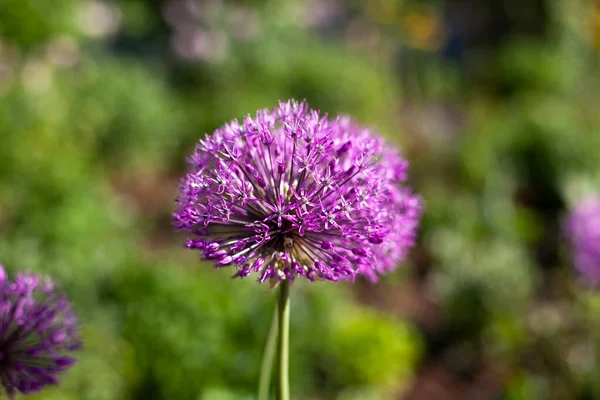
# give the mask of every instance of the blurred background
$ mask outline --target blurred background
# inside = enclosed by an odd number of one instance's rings
[[[68,293],[82,319],[85,348],[59,388],[44,391],[32,399],[69,400],[238,400],[255,398],[260,362],[274,304],[274,294],[252,280],[231,280],[228,273],[199,262],[197,253],[181,249],[185,239],[169,225],[178,183],[196,141],[225,122],[295,96],[330,114],[349,113],[402,147],[411,164],[411,184],[424,196],[426,207],[418,245],[407,262],[379,284],[298,284],[293,285],[291,371],[293,399],[322,400],[600,399],[599,331],[600,300],[575,277],[561,227],[570,208],[600,187],[600,3],[583,0],[367,0],[122,0],[0,0],[0,260],[10,271],[33,270],[52,275]]]

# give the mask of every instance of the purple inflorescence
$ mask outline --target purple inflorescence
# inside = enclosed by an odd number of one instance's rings
[[[58,376],[76,361],[69,354],[80,347],[78,336],[78,323],[69,303],[62,294],[56,292],[51,281],[34,274],[17,274],[14,282],[8,280],[4,269],[0,264],[0,382],[7,396],[12,398],[19,392],[26,394],[37,391],[47,385],[58,383]]]
[[[576,268],[582,280],[587,284],[594,286],[600,286],[600,197],[588,199],[576,207],[569,217],[567,223],[567,233],[572,243],[573,259]]]
[[[421,199],[404,185],[408,164],[394,148],[375,135],[344,117],[328,120],[327,116],[308,108],[307,102],[290,101],[281,103],[274,110],[260,109],[254,118],[246,116],[242,123],[234,120],[199,141],[193,154],[189,157],[190,171],[182,181],[177,202],[179,207],[174,216],[174,227],[193,233],[186,247],[199,250],[205,259],[214,261],[217,267],[235,265],[237,278],[256,273],[260,283],[270,279],[272,283],[301,276],[313,281],[320,278],[328,281],[353,280],[358,273],[376,281],[377,274],[394,269],[414,244],[421,211]]]

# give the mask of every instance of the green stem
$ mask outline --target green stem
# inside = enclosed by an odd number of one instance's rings
[[[280,283],[280,288],[277,312],[278,312],[278,326],[279,330],[278,341],[278,375],[276,395],[277,400],[290,400],[289,379],[289,320],[290,316],[289,281],[285,280]]]
[[[278,330],[278,317],[277,319],[278,310],[276,305],[273,315],[268,335],[267,341],[265,346],[261,368],[260,378],[258,392],[258,400],[268,400],[274,359],[275,358]]]

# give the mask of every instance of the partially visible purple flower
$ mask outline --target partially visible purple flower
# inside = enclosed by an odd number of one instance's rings
[[[14,281],[8,281],[4,268],[0,266],[0,396],[3,389],[8,397],[12,398],[19,392],[25,394],[37,391],[47,385],[58,383],[58,376],[76,361],[69,353],[81,347],[78,337],[78,321],[71,309],[70,304],[63,295],[56,291],[50,279],[40,277],[34,274],[18,273]]]
[[[238,272],[233,276],[242,277],[257,273],[259,282],[269,280],[273,283],[302,276],[310,280],[322,279],[332,281],[353,280],[358,273],[376,281],[378,273],[392,271],[414,243],[421,212],[421,199],[404,185],[408,163],[395,148],[347,118],[329,119],[317,111],[308,109],[308,103],[291,100],[272,110],[259,110],[254,118],[248,115],[240,122],[233,120],[199,142],[189,159],[190,171],[181,183],[177,211],[174,215],[174,227],[190,232],[193,236],[187,242],[187,248],[199,250],[205,259],[214,261],[217,267],[234,265]]]
[[[600,286],[600,197],[591,198],[579,204],[569,217],[567,223],[567,233],[572,244],[573,261],[580,276],[585,283],[594,286]]]

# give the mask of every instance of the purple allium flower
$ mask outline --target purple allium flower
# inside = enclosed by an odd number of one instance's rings
[[[37,391],[46,385],[58,383],[58,376],[76,361],[68,354],[81,346],[78,337],[78,323],[69,303],[62,294],[56,292],[52,283],[48,278],[42,278],[34,274],[17,273],[14,283],[8,280],[4,269],[0,264],[0,382],[6,394],[12,399],[18,391],[25,394]]]
[[[573,261],[580,276],[585,283],[594,286],[600,285],[600,197],[596,197],[587,200],[580,203],[570,215],[567,221],[567,233],[572,243]]]
[[[182,181],[177,202],[180,209],[174,214],[174,226],[194,234],[187,242],[187,248],[198,249],[206,260],[214,260],[217,267],[233,265],[238,269],[234,276],[243,277],[257,272],[259,282],[285,280],[303,276],[313,281],[318,278],[326,280],[354,279],[358,273],[376,281],[377,274],[394,269],[414,243],[421,212],[421,199],[404,185],[408,163],[397,150],[364,128],[356,125],[348,117],[328,120],[327,116],[308,108],[307,103],[290,100],[271,110],[259,110],[254,118],[246,116],[242,123],[234,120],[199,141],[193,154],[189,157],[190,171]]]

